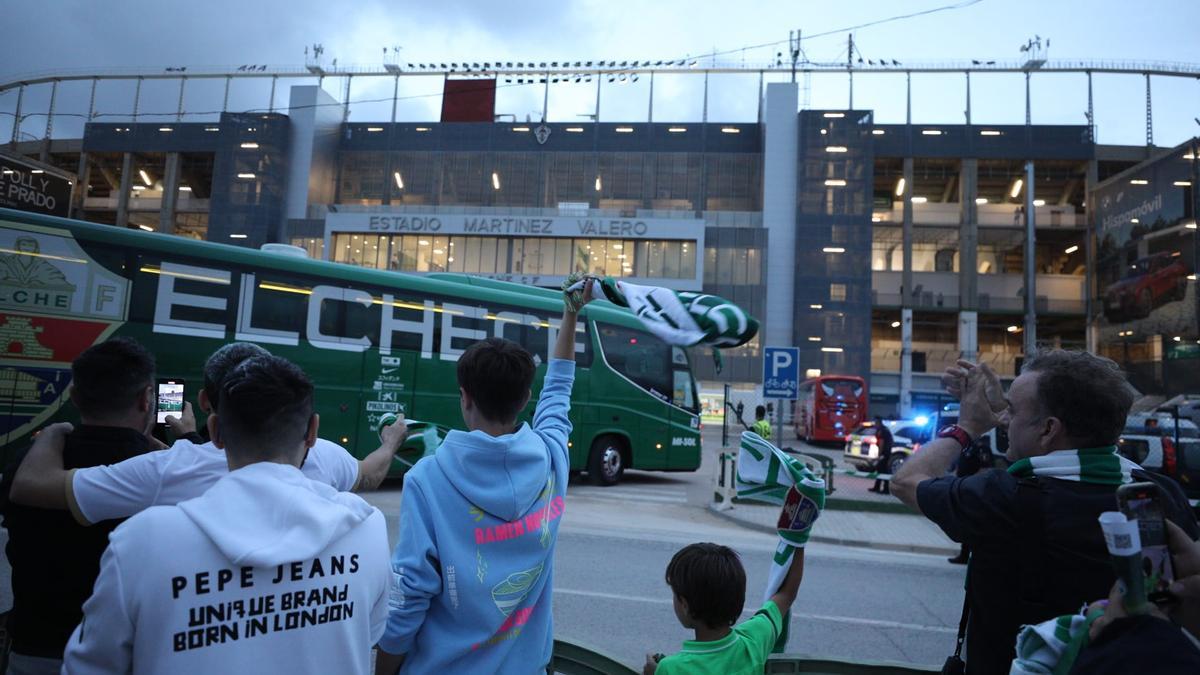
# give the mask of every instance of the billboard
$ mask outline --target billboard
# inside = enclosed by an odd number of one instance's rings
[[[73,182],[55,170],[45,168],[39,164],[6,154],[0,154],[0,207],[56,216],[65,217],[69,215]]]
[[[483,122],[492,123],[494,119],[496,88],[496,81],[493,77],[486,79],[447,79],[444,83],[441,122]]]
[[[1096,249],[1095,264],[1096,293],[1093,299],[1101,351],[1123,365],[1143,391],[1161,391],[1178,387],[1169,386],[1161,365],[1166,353],[1185,343],[1195,345],[1200,337],[1198,318],[1200,303],[1196,286],[1197,250],[1193,151],[1189,142],[1101,183],[1089,196],[1095,216]]]

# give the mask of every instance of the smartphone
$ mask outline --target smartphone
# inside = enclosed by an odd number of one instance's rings
[[[1164,507],[1165,497],[1157,484],[1150,482],[1143,482],[1123,485],[1116,490],[1119,510],[1130,520],[1137,520],[1141,543],[1142,567],[1146,588],[1146,597],[1157,604],[1171,602],[1174,598],[1166,591],[1175,578],[1167,538]]]
[[[179,379],[158,379],[156,393],[157,407],[156,424],[166,426],[166,416],[171,415],[181,417],[184,405],[185,385],[184,381]]]

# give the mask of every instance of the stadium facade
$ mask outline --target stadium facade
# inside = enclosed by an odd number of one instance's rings
[[[708,358],[694,359],[703,383],[759,381],[763,345],[799,346],[802,370],[870,377],[874,413],[899,407],[905,361],[911,362],[911,408],[927,409],[940,403],[936,374],[960,357],[983,360],[1007,377],[1019,370],[1023,354],[1025,203],[1032,196],[1036,234],[1033,251],[1038,344],[1099,350],[1124,364],[1145,392],[1188,392],[1200,385],[1200,337],[1196,326],[1194,149],[1097,145],[1088,126],[1014,125],[876,124],[870,110],[800,110],[798,84],[767,84],[758,123],[347,122],[340,103],[318,86],[293,86],[287,110],[270,113],[223,113],[217,122],[88,123],[82,138],[15,143],[6,149],[79,176],[71,213],[81,219],[245,246],[281,241],[303,247],[315,258],[416,273],[463,272],[551,287],[576,270],[727,297],[760,318],[764,329],[753,343],[728,353],[719,375]],[[1188,368],[1163,368],[1175,360]]]

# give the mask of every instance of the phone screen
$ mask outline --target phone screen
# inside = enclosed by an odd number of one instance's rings
[[[1167,589],[1174,580],[1173,567],[1167,543],[1167,535],[1164,512],[1157,486],[1142,490],[1132,490],[1119,496],[1120,509],[1130,520],[1137,520],[1142,550],[1142,568],[1146,583],[1147,597],[1154,602],[1163,602],[1171,599]]]
[[[180,418],[184,403],[184,382],[180,380],[160,380],[157,386],[157,424],[166,424],[166,418],[169,414]]]

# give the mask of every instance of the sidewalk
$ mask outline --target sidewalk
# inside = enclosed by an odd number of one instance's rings
[[[935,554],[951,556],[959,553],[959,545],[948,538],[937,526],[918,514],[838,510],[826,508],[815,525],[811,541],[876,549]],[[740,502],[725,510],[709,509],[714,513],[745,527],[774,534],[776,521],[780,512],[779,506]]]

